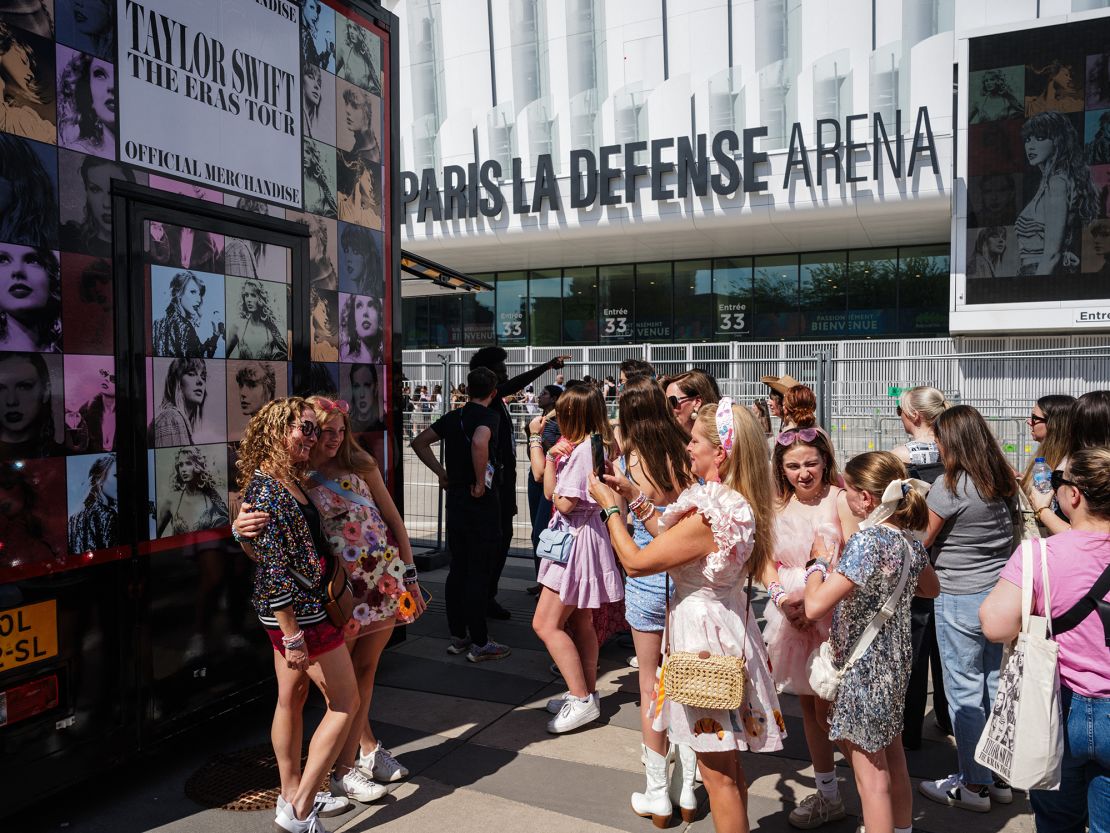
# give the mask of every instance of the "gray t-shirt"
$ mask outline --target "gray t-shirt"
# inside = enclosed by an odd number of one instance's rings
[[[985,502],[965,472],[959,476],[955,494],[947,488],[943,475],[934,482],[927,498],[928,508],[946,520],[934,542],[931,553],[942,592],[955,595],[966,595],[992,590],[1013,549],[1013,513],[1011,502],[1002,498]]]

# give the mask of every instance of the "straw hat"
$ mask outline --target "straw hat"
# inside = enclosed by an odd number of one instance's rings
[[[786,391],[802,384],[788,373],[780,377],[778,376],[765,376],[761,377],[761,381],[773,390],[781,395],[785,395]]]

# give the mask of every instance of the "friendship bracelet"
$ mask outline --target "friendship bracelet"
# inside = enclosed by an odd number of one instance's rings
[[[804,579],[807,583],[811,575],[817,573],[821,573],[823,582],[827,577],[827,567],[823,561],[817,561],[805,571]]]
[[[303,630],[300,630],[289,636],[282,636],[282,642],[285,647],[290,647],[299,643],[304,643],[304,635]]]
[[[637,508],[643,504],[647,499],[646,495],[641,491],[638,496],[631,501],[628,506],[628,510],[635,512]]]
[[[780,582],[776,581],[772,581],[768,589],[769,598],[776,608],[781,608],[781,603],[787,592]]]
[[[655,512],[656,508],[654,504],[650,501],[647,501],[632,512],[636,518],[642,522],[651,516]]]
[[[233,539],[237,543],[242,544],[245,539],[241,535],[235,526],[234,521],[231,525],[231,531]]]

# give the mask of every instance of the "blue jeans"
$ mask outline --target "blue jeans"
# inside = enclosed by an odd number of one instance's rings
[[[997,690],[1003,646],[988,641],[982,633],[978,615],[979,607],[990,591],[965,595],[941,593],[935,601],[936,632],[943,668],[943,680],[955,737],[961,779],[967,784],[990,784],[994,777],[990,771],[974,761],[974,752],[986,723]]]
[[[1089,833],[1108,833],[1110,829],[1110,699],[1084,697],[1062,686],[1060,692],[1064,723],[1064,750],[1060,791],[1033,790],[1030,794],[1038,833],[1083,833],[1089,815]]]

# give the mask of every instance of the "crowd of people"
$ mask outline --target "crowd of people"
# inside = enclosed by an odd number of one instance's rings
[[[598,649],[615,631],[631,631],[639,684],[645,788],[630,797],[631,811],[664,828],[676,813],[688,822],[696,817],[695,780],[704,782],[718,833],[748,830],[747,786],[740,753],[781,751],[787,729],[778,696],[797,694],[817,788],[788,813],[791,826],[809,830],[846,817],[833,759],[837,749],[850,764],[862,805],[862,830],[907,833],[913,825],[913,791],[903,749],[920,747],[931,669],[938,729],[954,737],[958,771],[916,785],[924,799],[979,813],[1014,800],[1011,785],[976,760],[976,748],[997,697],[1004,645],[1013,641],[1030,613],[1051,619],[1058,649],[1064,744],[1058,790],[1029,790],[1039,831],[1104,831],[1110,823],[1108,609],[1110,582],[1110,391],[1038,399],[1027,423],[1052,476],[1046,492],[1032,467],[1015,473],[981,413],[926,386],[902,392],[897,408],[908,439],[890,451],[867,451],[839,465],[831,437],[816,423],[814,391],[790,377],[765,377],[767,400],[745,406],[721,395],[716,380],[699,369],[660,379],[646,361],[623,362],[618,381],[558,380],[535,391],[540,376],[563,368],[561,356],[509,379],[505,351],[491,346],[475,353],[464,388],[410,443],[446,492],[447,540],[452,559],[445,587],[449,653],[476,663],[503,659],[512,649],[491,639],[487,620],[511,618],[496,596],[516,513],[517,442],[507,400],[528,392],[536,411],[527,425],[528,491],[536,561],[534,630],[550,654],[567,690],[547,703],[547,731],[558,735],[599,721]],[[253,602],[274,646],[279,693],[272,734],[282,785],[276,824],[291,833],[319,830],[319,817],[344,811],[349,801],[371,802],[407,773],[374,736],[368,720],[375,671],[393,626],[421,614],[424,605],[405,527],[373,459],[354,442],[347,403],[332,397],[276,399],[251,417],[237,461],[244,503],[232,531],[259,565]],[[706,662],[740,675],[742,697],[718,700],[691,691],[683,672],[700,681]],[[322,690],[328,707],[301,767],[302,710],[310,681]],[[1023,590],[1022,539],[1036,539],[1033,590]],[[751,608],[756,584],[766,593],[765,628]],[[344,574],[354,599],[346,619],[339,590]],[[330,791],[315,790],[330,772]]]

